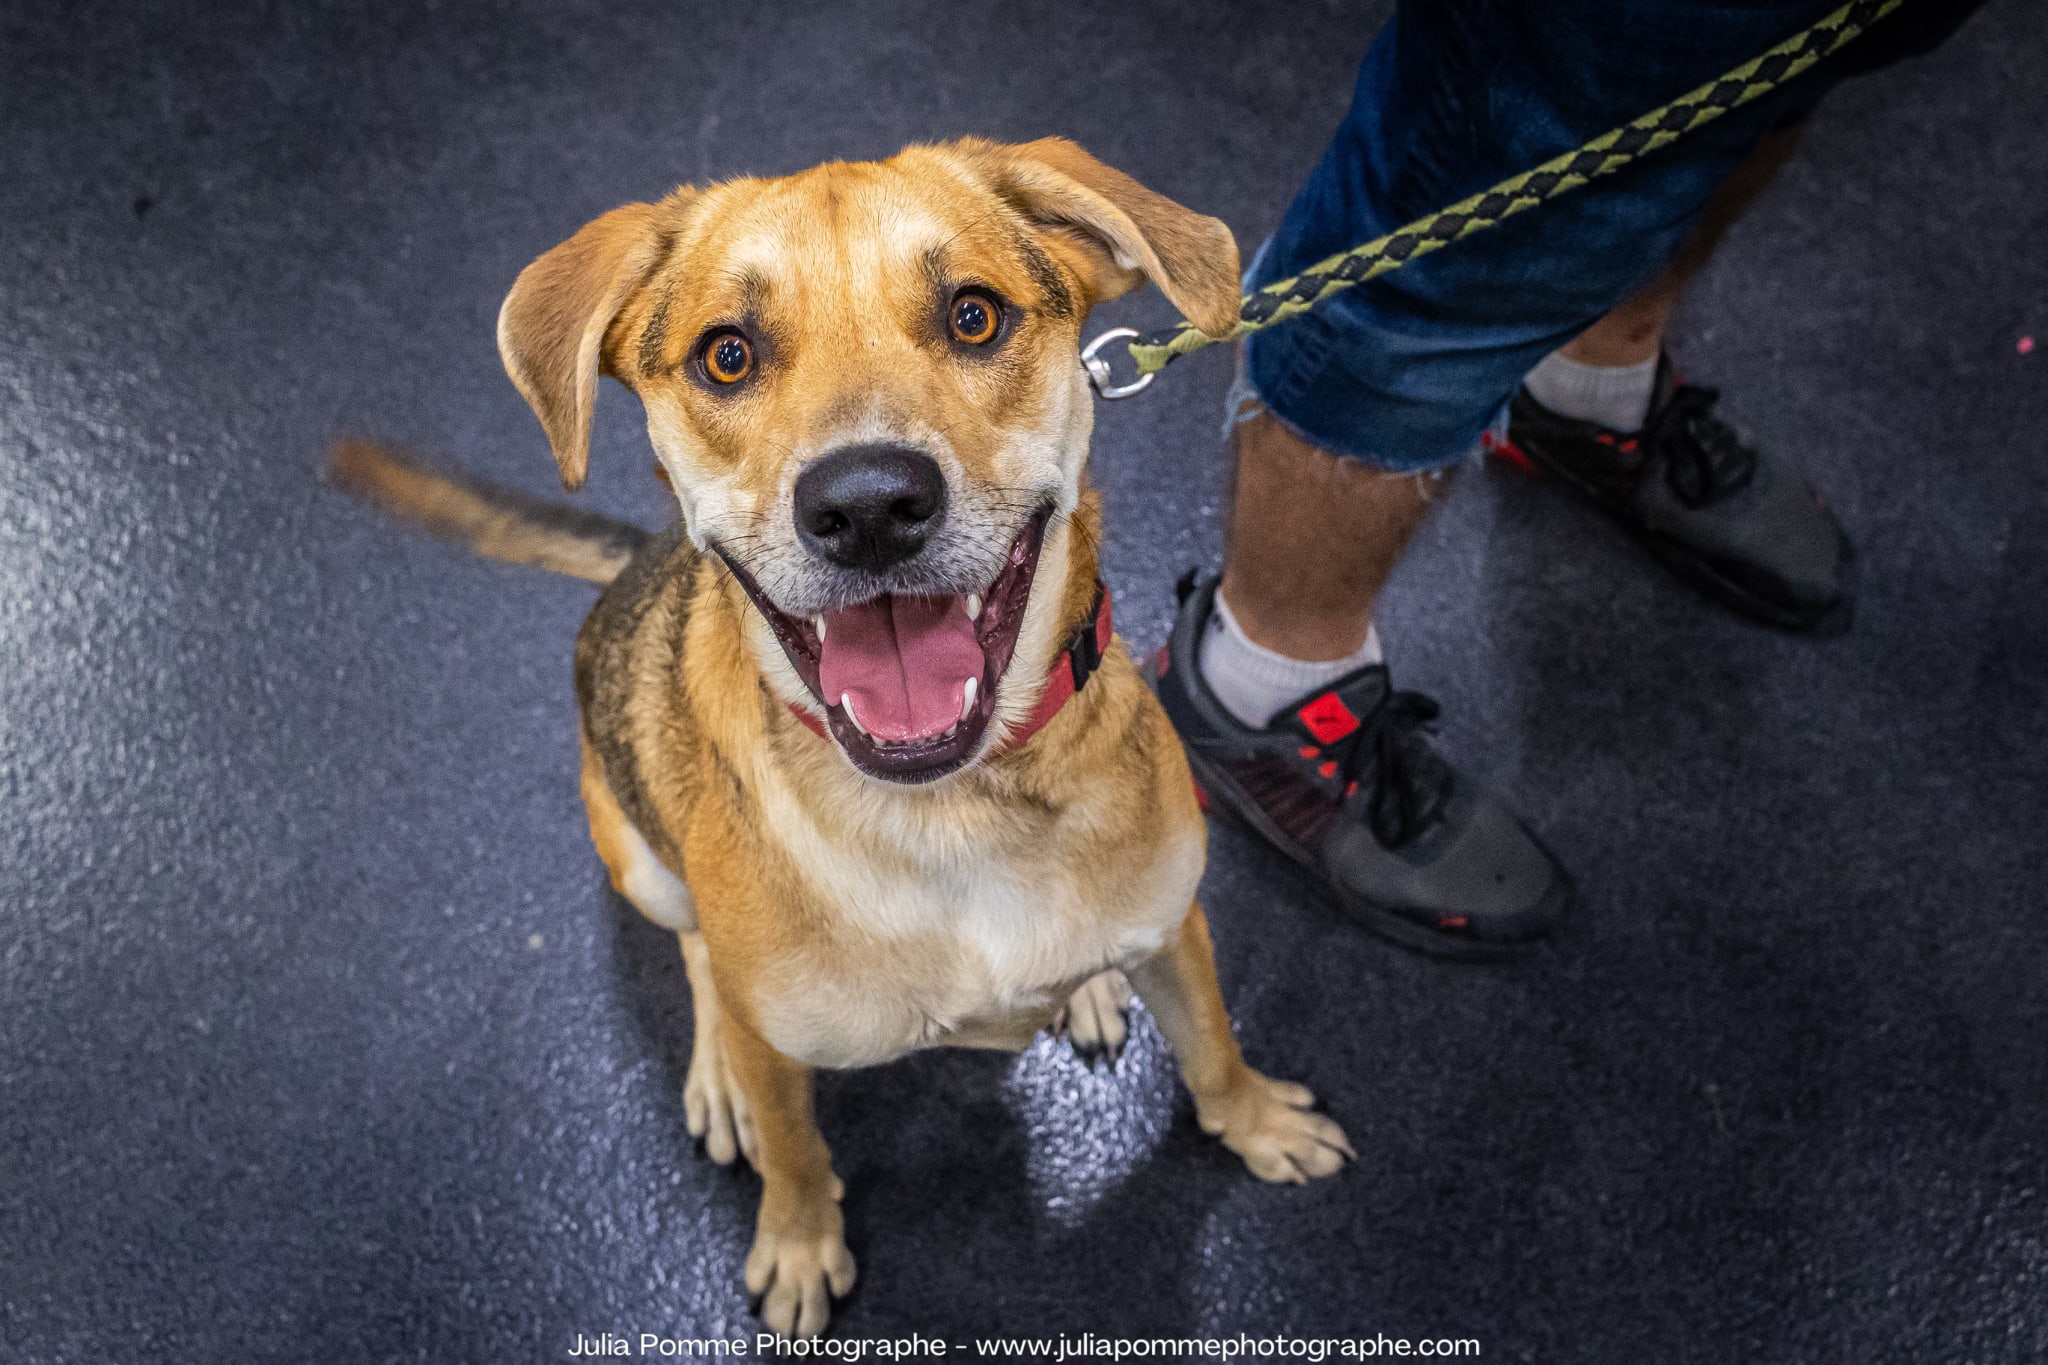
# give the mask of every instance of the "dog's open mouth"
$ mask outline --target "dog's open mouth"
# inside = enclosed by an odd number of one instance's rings
[[[886,594],[806,620],[787,614],[771,603],[750,574],[728,554],[720,555],[768,623],[795,671],[825,711],[830,733],[856,767],[873,777],[901,783],[929,782],[956,770],[976,754],[993,713],[997,686],[1013,660],[1050,514],[1042,509],[1025,522],[994,579],[981,592],[928,596]]]

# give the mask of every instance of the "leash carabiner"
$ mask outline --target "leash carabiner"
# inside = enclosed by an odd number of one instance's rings
[[[1097,396],[1105,400],[1117,400],[1133,396],[1148,388],[1156,376],[1157,371],[1140,373],[1134,381],[1119,385],[1114,382],[1109,361],[1098,353],[1112,340],[1137,338],[1140,334],[1135,328],[1117,327],[1101,333],[1086,344],[1080,352],[1080,360],[1089,377],[1089,381]]]

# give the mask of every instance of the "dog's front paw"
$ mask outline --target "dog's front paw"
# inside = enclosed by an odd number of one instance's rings
[[[1131,994],[1130,984],[1122,972],[1112,968],[1090,978],[1074,991],[1063,1011],[1055,1031],[1064,1032],[1075,1051],[1085,1057],[1105,1053],[1113,1064],[1126,1042],[1128,1030],[1127,1009]]]
[[[755,1129],[745,1096],[733,1080],[721,1040],[716,1033],[700,1033],[692,1053],[684,1091],[687,1128],[691,1135],[701,1141],[704,1152],[720,1165],[729,1165],[738,1155],[755,1165]]]
[[[1207,1098],[1197,1097],[1198,1120],[1205,1131],[1220,1137],[1225,1145],[1242,1157],[1254,1175],[1268,1181],[1300,1184],[1333,1174],[1357,1156],[1337,1123],[1311,1109],[1315,1098],[1304,1086],[1268,1077],[1246,1066],[1235,1086]]]
[[[759,1301],[757,1311],[765,1326],[783,1337],[815,1337],[829,1323],[832,1299],[850,1293],[856,1278],[856,1264],[843,1238],[843,1220],[836,1203],[828,1203],[811,1215],[780,1229],[772,1228],[765,1208],[744,1271],[746,1287]]]

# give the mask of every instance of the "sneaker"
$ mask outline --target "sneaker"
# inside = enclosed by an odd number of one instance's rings
[[[1849,572],[1853,555],[1851,544],[1817,492],[1714,412],[1718,390],[1679,383],[1667,356],[1660,359],[1651,410],[1640,432],[1626,433],[1553,413],[1523,389],[1511,401],[1508,438],[1487,444],[1491,455],[1524,470],[1556,481],[1612,517],[1674,573],[1713,600],[1779,629],[1831,636],[1847,630],[1853,609]]]
[[[1530,948],[1553,928],[1570,898],[1565,872],[1501,801],[1459,773],[1434,751],[1424,732],[1438,706],[1420,693],[1394,691],[1384,664],[1366,666],[1292,703],[1261,730],[1244,726],[1216,698],[1198,672],[1198,647],[1211,612],[1217,579],[1191,573],[1181,580],[1179,611],[1168,643],[1146,667],[1147,675],[1184,744],[1204,810],[1247,827],[1294,861],[1329,900],[1369,928],[1405,946],[1440,956],[1467,959],[1506,957]]]

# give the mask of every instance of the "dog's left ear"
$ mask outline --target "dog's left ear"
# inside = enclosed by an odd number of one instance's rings
[[[574,492],[585,480],[597,380],[607,367],[603,349],[606,333],[658,256],[660,238],[656,205],[634,202],[604,214],[524,268],[503,303],[498,324],[498,345],[506,370],[539,419],[547,435],[565,487]]]
[[[1025,144],[985,147],[1000,169],[1000,191],[1035,222],[1078,244],[1095,302],[1120,296],[1148,277],[1184,315],[1208,336],[1222,336],[1238,321],[1240,301],[1239,255],[1233,234],[1221,220],[1193,212],[1104,163],[1067,139],[1047,138]]]

